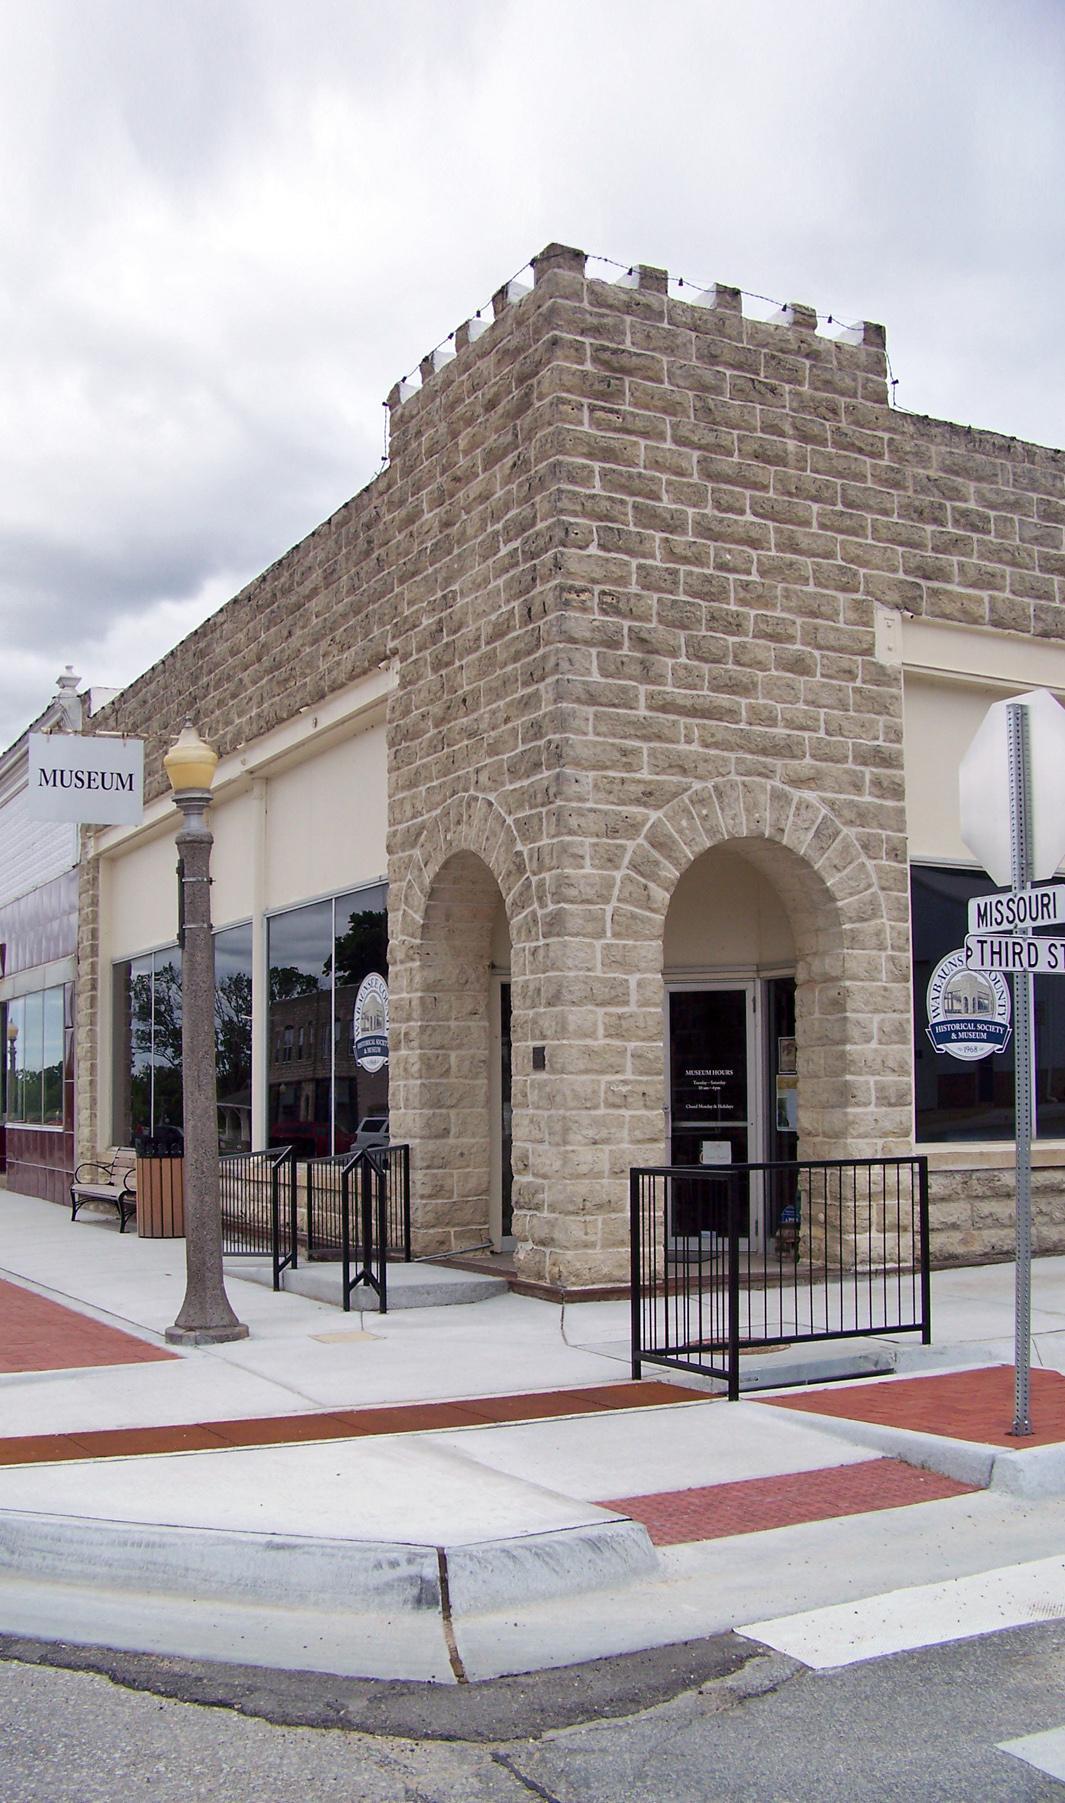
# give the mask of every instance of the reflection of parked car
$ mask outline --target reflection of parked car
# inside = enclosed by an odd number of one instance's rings
[[[134,1148],[139,1156],[152,1156],[181,1157],[184,1151],[184,1137],[182,1129],[164,1120],[156,1125],[154,1133],[150,1134],[142,1129],[135,1131],[133,1137]]]
[[[353,1149],[360,1150],[366,1147],[389,1145],[389,1117],[387,1113],[365,1116],[360,1123],[353,1142]]]
[[[229,1155],[251,1150],[251,1111],[249,1106],[226,1101],[217,1104],[219,1151],[221,1155]]]

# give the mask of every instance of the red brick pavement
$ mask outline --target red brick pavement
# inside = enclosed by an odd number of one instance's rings
[[[1017,1439],[1009,1432],[1014,1416],[1014,1367],[996,1366],[945,1374],[931,1374],[887,1381],[864,1380],[841,1389],[806,1391],[799,1395],[757,1399],[770,1406],[897,1427],[1014,1450],[1065,1442],[1065,1375],[1041,1368],[1031,1372],[1030,1415],[1034,1429],[1032,1435]]]
[[[20,1286],[0,1279],[0,1373],[45,1371],[170,1360],[178,1355],[55,1302]]]
[[[680,1491],[609,1500],[600,1504],[644,1523],[654,1544],[664,1546],[745,1534],[796,1524],[894,1508],[971,1493],[974,1487],[891,1459],[875,1459],[853,1464]]]
[[[0,1438],[0,1465],[26,1464],[223,1448],[276,1445],[515,1422],[711,1400],[700,1394],[666,1382],[622,1383],[551,1392],[306,1413],[288,1416]]]

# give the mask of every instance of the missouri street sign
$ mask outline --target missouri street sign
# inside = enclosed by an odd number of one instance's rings
[[[1065,923],[1065,885],[1058,884],[1007,893],[997,893],[971,898],[968,904],[968,922],[970,934],[1010,932],[1019,928],[1046,927]]]

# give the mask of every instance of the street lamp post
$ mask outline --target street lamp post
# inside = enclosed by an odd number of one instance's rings
[[[225,1291],[223,1274],[216,1089],[214,952],[210,908],[210,856],[213,840],[204,818],[219,757],[188,722],[163,762],[184,823],[176,838],[182,909],[182,1066],[184,1122],[184,1176],[187,1280],[185,1297],[174,1324],[166,1329],[167,1341],[194,1346],[247,1338],[248,1328],[237,1320]]]

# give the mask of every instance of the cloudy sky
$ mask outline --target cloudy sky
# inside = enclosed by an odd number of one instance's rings
[[[13,740],[46,703],[66,662],[89,684],[125,683],[373,476],[383,453],[383,398],[395,380],[553,238],[614,259],[662,264],[674,274],[885,323],[900,405],[1052,444],[1065,445],[1062,218],[1065,153],[1065,3],[1061,0],[500,0],[0,0],[0,746]]]

